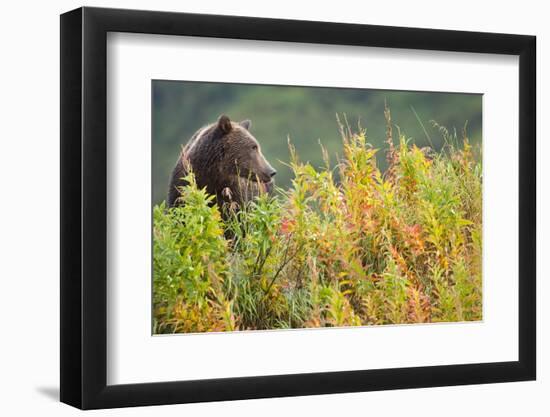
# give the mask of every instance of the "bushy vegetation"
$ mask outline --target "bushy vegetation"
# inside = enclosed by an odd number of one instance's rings
[[[198,189],[191,174],[188,178],[190,185],[182,189],[185,206],[166,210],[164,203],[154,207],[154,333],[164,333],[370,325],[481,320],[482,314],[481,238],[482,226],[482,173],[479,150],[471,146],[466,136],[459,138],[436,125],[446,143],[440,152],[418,147],[397,131],[395,142],[388,122],[386,155],[388,168],[383,174],[377,166],[375,149],[369,145],[364,129],[354,134],[348,127],[342,128],[343,157],[332,166],[327,152],[321,146],[325,167],[317,168],[300,160],[292,145],[290,167],[295,175],[289,190],[278,189],[276,195],[262,195],[239,210],[227,206],[224,217],[205,190]]]

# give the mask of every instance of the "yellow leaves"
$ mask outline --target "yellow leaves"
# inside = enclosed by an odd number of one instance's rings
[[[361,325],[361,320],[355,313],[348,300],[342,292],[331,289],[328,303],[325,308],[327,315],[326,323],[331,326],[339,327],[344,326],[356,326]]]
[[[238,326],[237,328],[236,323],[235,317],[233,313],[233,301],[229,302],[225,301],[223,305],[222,314],[222,318],[224,322],[225,326],[224,330],[229,331],[231,331],[238,330]]]
[[[409,312],[408,314],[409,322],[417,323],[421,323],[430,322],[431,312],[430,298],[426,295],[421,292],[418,288],[414,287],[408,287],[408,306]]]

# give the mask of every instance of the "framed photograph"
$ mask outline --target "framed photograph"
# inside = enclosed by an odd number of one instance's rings
[[[82,8],[61,15],[61,402],[87,409],[533,380],[536,374],[535,37],[528,36],[242,17],[93,8]]]

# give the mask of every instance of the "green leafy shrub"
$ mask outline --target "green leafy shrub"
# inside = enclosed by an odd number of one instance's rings
[[[223,236],[223,229],[220,216],[216,207],[210,205],[213,197],[206,194],[205,190],[198,190],[192,173],[187,178],[190,185],[182,188],[182,198],[187,202],[184,206],[167,210],[164,204],[154,207],[153,264],[154,289],[153,293],[154,311],[154,326],[156,332],[194,332],[218,330],[233,330],[235,327],[231,303],[225,296],[224,284],[229,278],[229,270],[225,261],[227,253],[227,243]]]

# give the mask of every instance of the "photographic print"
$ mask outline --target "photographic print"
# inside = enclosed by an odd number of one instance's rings
[[[60,187],[60,400],[80,409],[90,409],[344,393],[536,380],[536,37],[524,35],[233,16],[82,7],[62,14],[60,29]],[[247,65],[223,65],[236,57]]]
[[[166,80],[152,80],[152,98],[153,334],[220,332],[477,321],[482,320],[482,94],[221,83]]]

